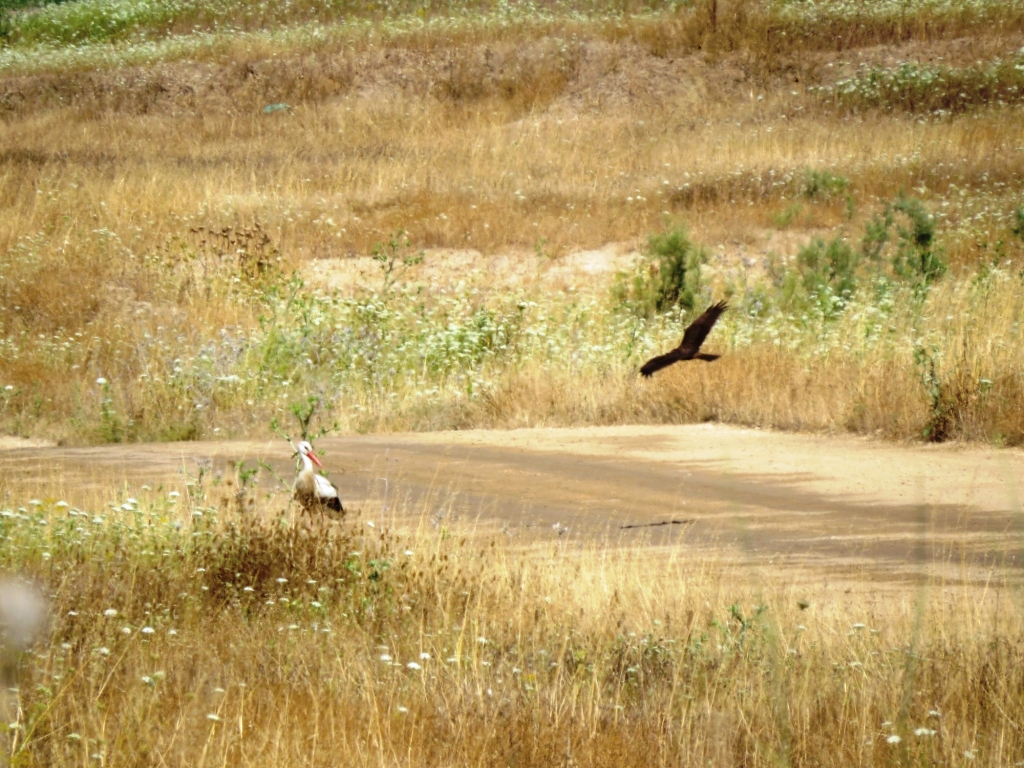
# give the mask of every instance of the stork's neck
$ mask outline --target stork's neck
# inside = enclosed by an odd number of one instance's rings
[[[302,469],[302,473],[313,473],[313,464],[311,460],[308,456],[303,454],[298,454],[301,460],[303,465]]]

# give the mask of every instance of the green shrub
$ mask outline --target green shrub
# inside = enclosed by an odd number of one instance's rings
[[[857,289],[858,282],[856,274],[861,259],[841,236],[826,242],[820,239],[815,239],[799,251],[797,258],[803,286],[808,295],[829,299],[828,313],[832,312],[835,302],[832,297],[838,298],[841,304],[845,304]]]
[[[806,169],[804,181],[804,196],[810,199],[826,199],[847,190],[851,181],[845,177],[836,175],[826,169]]]
[[[944,274],[947,267],[935,242],[935,222],[919,199],[902,196],[886,204],[881,215],[876,217],[867,225],[863,242],[863,250],[866,257],[880,265],[887,260],[896,277],[920,282],[925,285],[932,283]],[[894,227],[896,236],[894,241],[892,234]]]
[[[647,251],[632,275],[621,274],[613,287],[613,295],[620,305],[629,307],[636,313],[644,316],[667,311],[676,306],[690,311],[694,308],[701,286],[700,268],[706,259],[704,249],[691,243],[682,225],[650,236]]]
[[[935,221],[919,199],[902,196],[885,204],[882,211],[866,224],[859,248],[853,247],[842,233],[830,240],[815,239],[799,250],[794,264],[786,265],[774,260],[768,268],[775,285],[777,302],[789,311],[803,312],[810,309],[822,319],[832,319],[842,312],[865,282],[874,274],[876,285],[906,283],[918,294],[943,275],[947,268],[936,242]],[[759,303],[763,304],[770,299],[765,296]]]
[[[1024,206],[1020,206],[1014,211],[1013,218],[1013,223],[1011,226],[1011,230],[1014,235],[1023,241],[1024,241]]]

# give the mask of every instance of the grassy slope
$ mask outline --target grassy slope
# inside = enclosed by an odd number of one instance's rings
[[[1022,194],[1020,4],[975,2],[902,6],[873,5],[870,14],[836,2],[768,8],[754,3],[725,4],[713,22],[707,6],[621,15],[553,4],[543,12],[500,14],[483,7],[363,19],[340,5],[316,12],[337,24],[308,24],[299,4],[293,17],[243,21],[255,5],[209,6],[224,17],[197,20],[190,5],[133,5],[135,20],[84,45],[12,32],[1,93],[0,218],[0,418],[5,430],[81,441],[182,438],[258,432],[309,396],[320,397],[342,428],[362,430],[715,418],[784,428],[851,429],[902,438],[929,435],[1018,442],[1022,439],[1019,239],[1013,232]],[[707,272],[701,300],[729,294],[740,311],[727,316],[717,342],[729,361],[639,384],[632,373],[646,355],[669,344],[686,322],[686,313],[645,320],[613,301],[604,286],[589,286],[582,296],[526,281],[510,291],[467,276],[463,284],[421,285],[414,267],[390,290],[326,297],[287,276],[310,259],[365,254],[403,228],[411,238],[406,257],[421,248],[526,249],[553,256],[618,240],[640,245],[669,218],[687,221],[693,238],[728,256]],[[760,281],[730,267],[729,252],[774,230],[859,244],[868,224],[901,192],[921,198],[936,220],[937,250],[953,269],[923,294],[899,276],[862,267],[847,312],[828,309],[806,266],[776,256]],[[69,27],[64,14],[113,12],[121,6],[75,3],[15,18],[17,28]],[[812,181],[832,175],[849,181],[833,189]],[[281,101],[292,108],[263,115],[263,106]],[[886,258],[896,256],[896,228]]]

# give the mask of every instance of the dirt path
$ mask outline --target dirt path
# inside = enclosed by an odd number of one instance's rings
[[[396,507],[429,516],[447,511],[486,528],[502,529],[509,535],[569,542],[600,537],[616,543],[641,543],[653,547],[676,541],[700,550],[712,545],[740,562],[836,569],[862,577],[902,580],[939,567],[951,580],[984,579],[994,568],[1015,570],[1024,550],[1024,451],[950,446],[900,446],[854,438],[796,435],[711,425],[689,425],[354,436],[322,439],[317,446],[347,504],[370,516],[392,515]],[[287,481],[293,472],[288,447],[279,441],[163,444],[84,448],[24,448],[0,450],[0,502],[42,494],[83,504],[111,491],[111,486],[181,485],[183,471],[196,473],[196,459],[210,459],[215,471],[224,471],[231,460],[265,460]]]

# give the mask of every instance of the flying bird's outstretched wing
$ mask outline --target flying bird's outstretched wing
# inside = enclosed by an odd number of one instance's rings
[[[649,360],[641,367],[640,372],[643,377],[651,377],[655,372],[680,360],[677,349],[670,352],[653,358]]]
[[[724,300],[710,307],[686,328],[682,342],[677,348],[665,354],[650,359],[641,367],[640,372],[643,377],[650,377],[657,371],[678,361],[697,359],[709,362],[716,360],[719,356],[699,352],[701,346],[721,314],[727,309],[727,304]]]
[[[710,307],[699,317],[688,326],[684,333],[684,337],[678,349],[685,357],[682,359],[689,359],[694,357],[722,313],[727,309],[726,301],[720,301]]]

